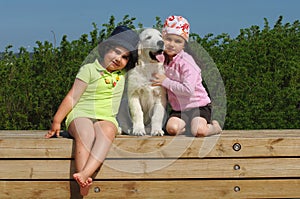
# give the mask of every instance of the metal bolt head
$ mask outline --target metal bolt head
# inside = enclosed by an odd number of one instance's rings
[[[241,144],[237,143],[236,142],[233,146],[233,150],[235,151],[239,151],[241,148]]]
[[[99,193],[101,191],[99,187],[95,187],[94,190],[95,193]]]
[[[234,170],[240,170],[240,166],[237,164],[235,165],[234,166]]]
[[[235,192],[239,192],[240,191],[240,187],[239,186],[235,186],[234,189]]]

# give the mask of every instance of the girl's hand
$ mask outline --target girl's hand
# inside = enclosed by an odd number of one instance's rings
[[[152,86],[161,86],[163,81],[167,78],[164,74],[156,73],[152,75],[153,77],[151,81],[152,82]]]
[[[59,138],[60,134],[61,124],[56,122],[53,122],[51,127],[51,131],[50,129],[46,135],[45,133],[45,138],[50,138],[54,136],[55,134],[57,138],[58,136]]]

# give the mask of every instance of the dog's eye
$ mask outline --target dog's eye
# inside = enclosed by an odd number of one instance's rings
[[[149,36],[145,38],[147,39],[145,40],[150,40],[151,38],[151,36]]]

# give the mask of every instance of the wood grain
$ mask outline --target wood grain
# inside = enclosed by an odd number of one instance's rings
[[[115,139],[103,166],[95,175],[93,185],[87,198],[175,198],[284,198],[300,198],[300,129],[288,129],[286,130],[226,130],[220,135],[202,138],[184,137],[186,136],[141,137],[120,135]],[[0,131],[0,198],[81,198],[78,187],[72,176],[75,170],[74,161],[74,140],[63,137],[47,139],[43,138],[47,131]]]

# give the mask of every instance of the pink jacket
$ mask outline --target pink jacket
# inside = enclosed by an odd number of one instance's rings
[[[204,106],[211,102],[207,92],[202,84],[201,70],[194,60],[192,56],[182,50],[181,52],[177,54],[169,64],[164,66],[165,72],[167,78],[162,82],[162,86],[167,89],[169,103],[171,104],[173,110],[179,111],[183,111],[192,108]]]

